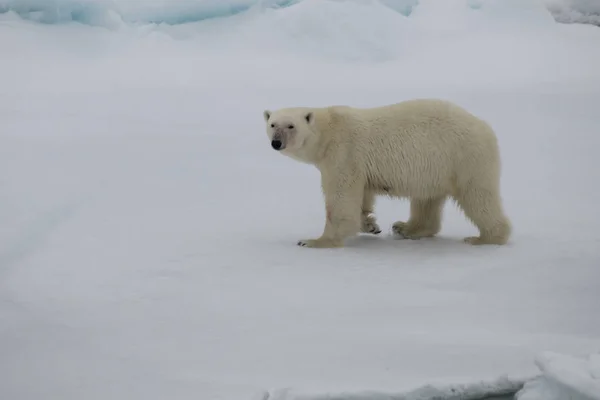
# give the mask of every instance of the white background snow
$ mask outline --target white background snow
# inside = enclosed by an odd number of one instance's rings
[[[534,360],[545,350],[584,358],[600,350],[600,159],[600,27],[557,23],[544,4],[527,0],[420,0],[408,17],[376,1],[305,0],[286,8],[257,7],[231,17],[179,25],[126,23],[116,14],[95,26],[66,21],[44,25],[8,12],[0,15],[0,398],[10,400],[180,399],[227,400],[250,399],[272,389],[290,387],[313,393],[404,392],[423,385],[494,380],[500,376],[529,377],[540,373]],[[393,240],[388,233],[392,222],[408,218],[408,202],[379,199],[377,209],[382,236],[357,236],[344,249],[319,250],[296,247],[296,240],[321,234],[324,216],[317,169],[289,160],[269,148],[261,111],[287,106],[343,104],[373,107],[416,97],[441,97],[455,101],[491,123],[498,133],[503,163],[502,188],[506,211],[514,224],[514,236],[506,247],[470,247],[460,240],[477,232],[450,201],[446,206],[443,230],[438,238],[418,241]]]

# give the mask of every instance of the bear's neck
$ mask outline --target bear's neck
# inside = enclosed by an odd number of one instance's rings
[[[301,159],[305,163],[315,165],[318,169],[323,163],[325,159],[326,161],[329,146],[319,137],[311,138],[303,147],[300,152],[296,155],[297,159]]]

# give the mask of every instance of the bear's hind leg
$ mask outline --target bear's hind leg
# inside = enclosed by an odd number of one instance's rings
[[[492,244],[501,245],[506,244],[511,233],[511,224],[508,218],[505,216],[502,208],[500,196],[496,193],[485,188],[479,187],[470,187],[456,197],[457,203],[463,210],[468,218],[476,225],[480,232],[480,236],[476,237],[468,237],[464,239],[465,242],[474,245]]]
[[[370,190],[366,189],[363,196],[363,200],[361,216],[361,232],[367,233],[371,233],[376,235],[382,232],[376,221],[375,215],[373,214],[374,210],[374,206],[376,198],[376,194]]]
[[[399,237],[411,239],[419,239],[425,237],[434,237],[441,229],[441,225],[442,213],[446,198],[446,196],[440,196],[436,197],[423,199],[411,199],[410,213],[410,217],[407,222],[399,221],[395,222],[392,227],[393,233]]]

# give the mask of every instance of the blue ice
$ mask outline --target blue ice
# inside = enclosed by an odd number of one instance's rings
[[[11,12],[24,19],[47,24],[74,22],[90,25],[107,25],[109,21],[117,20],[130,24],[166,24],[175,25],[235,15],[256,8],[266,9],[290,7],[297,3],[310,0],[114,0],[0,0],[0,14]],[[600,23],[600,0],[545,0],[550,10],[559,22],[575,22]],[[410,16],[414,8],[418,6],[419,0],[380,0],[378,1],[393,10],[406,16]],[[466,8],[480,9],[487,3],[491,4],[500,0],[464,0]],[[353,2],[363,0],[335,0]]]

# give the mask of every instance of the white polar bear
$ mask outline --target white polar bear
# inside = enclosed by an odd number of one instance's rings
[[[326,219],[323,235],[316,239],[300,240],[297,245],[321,248],[343,247],[345,239],[361,231],[376,234],[381,232],[372,213],[376,195],[410,199],[410,219],[406,222],[398,221],[393,224],[393,232],[400,237],[414,239],[434,236],[440,231],[443,206],[448,196],[453,198],[479,230],[481,236],[464,238],[465,242],[475,245],[484,244],[505,244],[511,233],[511,223],[504,213],[500,193],[500,156],[496,135],[489,125],[460,107],[447,101],[434,99],[416,99],[376,108],[355,108],[347,106],[334,106],[322,108],[296,107],[264,112],[268,136],[272,148],[291,158],[316,166],[321,173],[321,182],[326,208]]]

